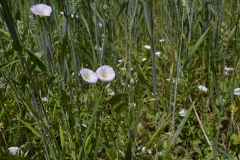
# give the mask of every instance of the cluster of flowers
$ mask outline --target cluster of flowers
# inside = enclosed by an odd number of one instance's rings
[[[111,67],[107,65],[104,65],[100,67],[96,70],[96,72],[93,71],[89,69],[85,68],[84,68],[80,70],[80,74],[84,81],[88,82],[89,83],[95,83],[99,80],[98,79],[104,82],[108,82],[112,81],[115,77],[115,73],[112,67]]]

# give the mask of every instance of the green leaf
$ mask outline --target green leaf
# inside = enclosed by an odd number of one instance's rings
[[[125,160],[132,160],[132,141],[129,141],[127,146],[126,157],[125,155]]]
[[[128,104],[125,102],[122,103],[117,106],[116,107],[114,110],[117,114],[120,114],[128,109]]]
[[[238,136],[234,133],[233,133],[231,137],[232,142],[235,146],[236,145],[240,144],[240,141]]]
[[[107,101],[107,103],[111,104],[113,106],[119,103],[120,101],[121,103],[121,100],[128,97],[128,94],[124,93],[120,93],[122,94],[117,94],[112,97],[112,98]]]
[[[113,159],[117,158],[117,155],[115,150],[113,149],[107,149],[106,153],[108,157],[110,160],[115,160]]]
[[[179,126],[178,127],[177,131],[176,132],[168,145],[165,152],[164,153],[164,160],[167,160],[169,155],[170,150],[173,144],[174,144],[178,137],[181,132],[181,131],[185,124],[190,114],[195,103],[195,101],[194,101],[191,106],[188,110],[188,111],[185,116],[182,120]]]
[[[60,138],[61,146],[62,150],[64,150],[65,144],[64,135],[63,134],[63,130],[60,124],[59,126],[59,130]]]
[[[0,64],[0,69],[4,68],[8,66],[16,63],[19,62],[19,59],[15,60],[14,61],[2,64]]]
[[[41,136],[39,132],[31,126],[31,124],[27,122],[22,121],[20,118],[18,118],[24,126],[28,128],[30,130],[31,130],[32,133],[38,137],[41,138]]]

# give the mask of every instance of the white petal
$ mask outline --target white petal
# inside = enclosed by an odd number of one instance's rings
[[[183,109],[179,112],[179,116],[184,117],[185,117],[186,114],[188,110],[187,109]]]

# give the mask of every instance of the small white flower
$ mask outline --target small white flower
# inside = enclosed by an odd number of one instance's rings
[[[131,66],[130,70],[132,71],[133,69]]]
[[[76,75],[74,74],[76,73],[72,72],[72,76]],[[80,74],[81,73],[77,74],[80,75]]]
[[[112,89],[108,88],[107,91],[108,95],[114,96],[115,94],[115,93]]]
[[[99,47],[95,46],[95,50],[99,49],[97,50],[102,51],[102,47]]]
[[[18,156],[18,155],[22,154],[22,150],[18,147],[11,147],[9,148],[8,149],[9,153],[14,156]]]
[[[136,103],[129,103],[130,106],[135,107],[136,105]]]
[[[179,112],[179,116],[184,117],[185,117],[186,114],[188,110],[187,109],[183,109]]]
[[[144,48],[148,50],[152,49],[151,48],[151,46],[149,45],[144,45]]]
[[[160,57],[161,52],[159,51],[154,54],[158,57]]]
[[[149,149],[147,149],[147,153],[151,154],[153,152]]]
[[[130,78],[130,83],[134,83],[134,78]]]
[[[119,150],[119,154],[120,152],[123,156],[124,154],[125,153],[121,150]]]
[[[98,79],[98,77],[96,73],[91,70],[87,69],[88,68],[84,68],[80,70],[80,75],[82,76],[83,80],[89,83],[96,83]]]
[[[156,153],[159,155],[157,156],[162,156],[164,154],[161,152]]]
[[[236,88],[235,90],[234,88],[234,95],[240,95],[240,88]]]
[[[165,39],[163,38],[159,40],[160,43],[165,42]]]
[[[148,59],[146,58],[142,58],[142,62],[146,61]]]
[[[50,6],[43,4],[37,4],[33,6],[32,5],[31,9],[30,9],[33,14],[41,16],[50,16],[52,12],[52,8]]]
[[[145,146],[143,147],[142,148],[142,152],[145,152],[146,148]]]
[[[120,70],[125,71],[126,71],[126,68],[122,67],[124,68],[120,68]]]
[[[122,63],[123,61],[123,59],[118,60],[119,63]]]
[[[86,124],[82,124],[83,127],[87,128],[87,125]]]
[[[64,12],[60,12],[60,15],[64,15]]]
[[[176,78],[172,78],[172,83],[175,83]],[[169,82],[170,82],[170,78],[165,79]],[[179,78],[176,80],[179,81]]]
[[[229,71],[233,71],[235,69],[226,67],[223,69],[228,72]]]
[[[208,91],[208,87],[207,89],[204,85],[200,85],[198,86],[199,90],[200,90],[204,92],[207,92]]]
[[[96,73],[98,77],[101,81],[108,82],[112,81],[115,77],[115,73],[112,67],[111,67],[107,65],[104,65],[100,67],[96,70]]]
[[[102,27],[103,26],[100,22],[99,25],[99,27]]]
[[[41,100],[44,102],[48,102],[48,99],[45,97],[41,97]]]

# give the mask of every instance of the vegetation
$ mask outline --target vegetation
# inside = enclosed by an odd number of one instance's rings
[[[0,159],[71,159],[76,160],[89,159],[108,160],[135,159],[148,160],[169,159],[198,159],[209,160],[224,159],[235,160],[240,159],[240,95],[238,87],[240,86],[239,62],[240,40],[240,1],[234,0],[123,0],[37,0],[33,1],[21,0],[0,0],[0,135]],[[98,81],[94,83],[87,83],[78,72],[85,67],[95,72],[102,65],[111,66],[115,72],[115,79],[110,82]],[[31,10],[32,5],[43,3],[53,8],[51,15],[36,15],[35,11]],[[9,151],[9,147],[19,147],[22,152],[15,156]]]

